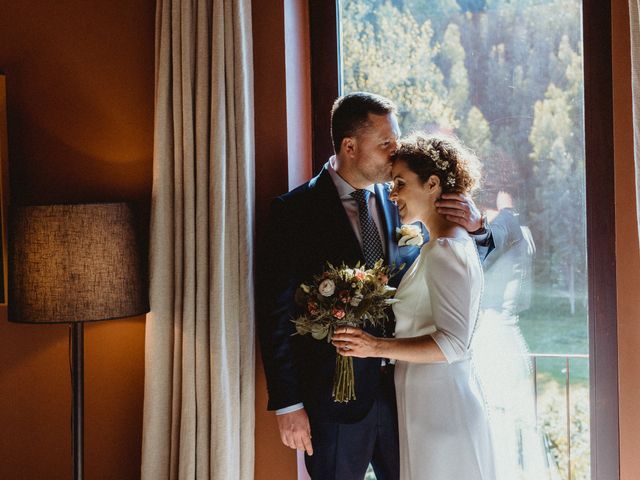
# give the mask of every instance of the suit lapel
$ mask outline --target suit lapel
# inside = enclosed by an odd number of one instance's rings
[[[319,174],[310,181],[309,187],[313,190],[316,204],[311,207],[316,209],[316,218],[322,219],[323,228],[322,231],[331,237],[329,239],[331,244],[340,244],[344,246],[345,251],[349,257],[363,259],[361,247],[354,232],[350,221],[345,211],[335,186],[325,165]]]
[[[347,258],[364,260],[362,249],[340,199],[336,188],[325,165],[318,175],[309,182],[309,187],[314,193],[313,205],[309,206],[314,210],[314,217],[323,224],[321,230],[327,244],[333,245],[332,253],[339,246]],[[390,193],[388,184],[376,184],[374,187],[379,214],[381,214],[382,225],[386,246],[386,261],[388,265],[398,266],[407,260],[401,257],[397,242],[395,229],[400,223],[396,206],[388,198]]]

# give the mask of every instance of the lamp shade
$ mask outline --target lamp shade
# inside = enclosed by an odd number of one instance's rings
[[[124,203],[107,204],[55,205],[18,207],[11,215],[9,242],[9,320],[14,322],[49,323],[105,320],[139,315],[148,311],[148,300],[139,247],[136,237],[135,217],[130,207]]]

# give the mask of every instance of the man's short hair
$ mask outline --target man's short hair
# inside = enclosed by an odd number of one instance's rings
[[[333,104],[331,115],[331,132],[334,149],[336,154],[340,151],[341,144],[344,138],[355,136],[359,130],[367,127],[369,114],[382,115],[386,115],[396,112],[396,106],[391,100],[379,95],[367,92],[355,92],[339,97]]]

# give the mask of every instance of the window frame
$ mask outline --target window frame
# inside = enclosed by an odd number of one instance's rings
[[[589,327],[591,438],[591,479],[598,480],[618,478],[620,473],[617,320],[617,289],[616,285],[613,105],[611,0],[583,0],[584,91],[587,234],[587,253],[589,300]],[[333,102],[338,95],[340,78],[338,1],[309,0],[311,63],[312,130],[313,171],[318,172],[333,153],[330,132],[330,113]]]
[[[338,0],[309,0],[309,5],[311,62],[312,136],[313,172],[318,172],[334,152],[331,140],[330,125],[329,120],[333,103],[339,93],[339,43]]]

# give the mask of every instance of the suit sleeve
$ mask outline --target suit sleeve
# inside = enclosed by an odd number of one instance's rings
[[[293,335],[295,330],[292,320],[296,314],[294,295],[300,281],[296,276],[295,269],[296,256],[295,239],[296,224],[288,206],[282,199],[278,198],[273,202],[266,232],[259,253],[257,269],[258,328],[269,397],[268,410],[276,410],[302,402],[297,369]]]
[[[522,240],[523,237],[517,215],[509,208],[503,208],[488,227],[488,233],[477,236],[472,235],[476,243],[481,260],[485,262],[494,251],[504,251],[517,242]]]
[[[478,235],[470,234],[474,240],[480,257],[482,261],[496,248],[494,236],[492,225],[489,225],[486,232],[482,234]]]

